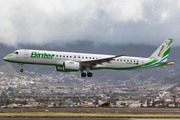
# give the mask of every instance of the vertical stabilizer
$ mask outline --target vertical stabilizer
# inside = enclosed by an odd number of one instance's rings
[[[171,43],[172,45],[173,39],[171,38],[169,38],[163,42],[159,47],[150,57],[152,59],[157,59],[162,61],[160,62],[167,61],[168,56],[171,48]]]

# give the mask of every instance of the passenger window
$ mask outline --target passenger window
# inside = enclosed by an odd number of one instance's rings
[[[63,57],[65,57],[64,55]]]
[[[91,57],[88,58],[91,59]]]
[[[69,57],[72,58],[72,56]]]
[[[125,59],[124,62],[126,61]]]
[[[80,57],[81,56],[77,57],[80,58]]]
[[[76,56],[73,57],[76,58]]]
[[[93,58],[94,60],[94,57]]]
[[[116,60],[119,61],[119,59]]]
[[[82,57],[83,59],[85,58],[83,57]]]
[[[85,58],[88,59],[88,57]]]
[[[67,57],[68,59],[68,56]]]
[[[55,56],[58,57],[58,55]]]
[[[61,58],[61,55],[60,56]]]

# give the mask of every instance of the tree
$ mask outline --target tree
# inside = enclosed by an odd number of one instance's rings
[[[7,91],[13,91],[15,90],[11,87],[9,87]]]
[[[6,99],[6,105],[9,105],[10,103],[9,99]]]
[[[165,101],[164,98],[161,102],[164,107],[165,105]]]
[[[22,101],[22,104],[25,105],[29,103],[25,100],[26,101]]]
[[[66,103],[62,100],[60,102],[60,106]]]
[[[106,107],[110,106],[110,102],[106,102],[101,105],[102,107]]]
[[[99,104],[99,100],[97,96],[96,98],[96,101],[95,102],[97,106]]]
[[[56,103],[55,104],[54,102],[53,107],[56,107]]]
[[[127,104],[122,102],[120,105],[124,105],[125,106]]]
[[[177,103],[176,102],[176,95],[174,95],[173,98],[174,106],[177,107],[178,107]]]

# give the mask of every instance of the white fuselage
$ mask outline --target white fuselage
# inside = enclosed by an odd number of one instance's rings
[[[92,54],[79,53],[67,52],[48,51],[36,50],[26,50],[22,49],[20,50],[16,50],[11,57],[7,58],[7,61],[12,62],[20,63],[25,64],[35,64],[48,65],[52,65],[54,66],[63,65],[64,60],[65,61],[71,61],[78,62],[104,58],[113,57],[113,55]],[[133,67],[145,64],[146,62],[150,60],[149,58],[133,57],[123,56],[121,57],[115,58],[111,61],[109,62],[105,62],[96,66],[96,68],[113,68],[126,68]],[[17,53],[19,54],[14,54]]]
[[[86,73],[82,72],[87,70],[87,76],[91,78],[93,74],[89,71],[91,70],[106,69],[123,70],[140,69],[145,69],[172,65],[174,64],[174,61],[167,61],[169,53],[173,39],[172,38],[168,38],[168,39],[164,41],[152,55],[148,58],[137,57],[133,57],[121,55],[112,55],[92,54],[81,53],[65,52],[52,51],[34,50],[22,49],[14,51],[14,52],[4,57],[3,60],[10,62],[19,63],[20,66],[21,64],[21,70],[19,71],[23,72],[23,64],[30,64],[47,65],[51,65],[55,66],[56,70],[59,71],[66,72],[70,72],[75,71],[73,72],[81,71],[81,75],[82,77],[86,77]]]

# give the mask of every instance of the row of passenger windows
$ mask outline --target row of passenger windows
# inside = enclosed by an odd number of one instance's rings
[[[133,60],[119,59],[113,59],[114,61],[118,61],[131,62],[140,62],[137,60]],[[78,57],[76,58],[89,59],[99,59],[96,57],[83,57],[77,56],[79,57],[75,56],[74,57],[74,58]],[[56,55],[56,57],[60,57],[73,58],[72,56],[58,55]]]
[[[77,58],[88,59],[99,59],[96,57],[97,58],[93,57],[82,57],[78,56]],[[59,57],[60,57],[73,58],[72,56],[59,55]],[[58,55],[55,56],[58,57]],[[76,56],[73,57],[76,58]]]
[[[131,62],[140,62],[137,60],[132,60],[120,59],[114,59],[114,61],[118,61]]]

